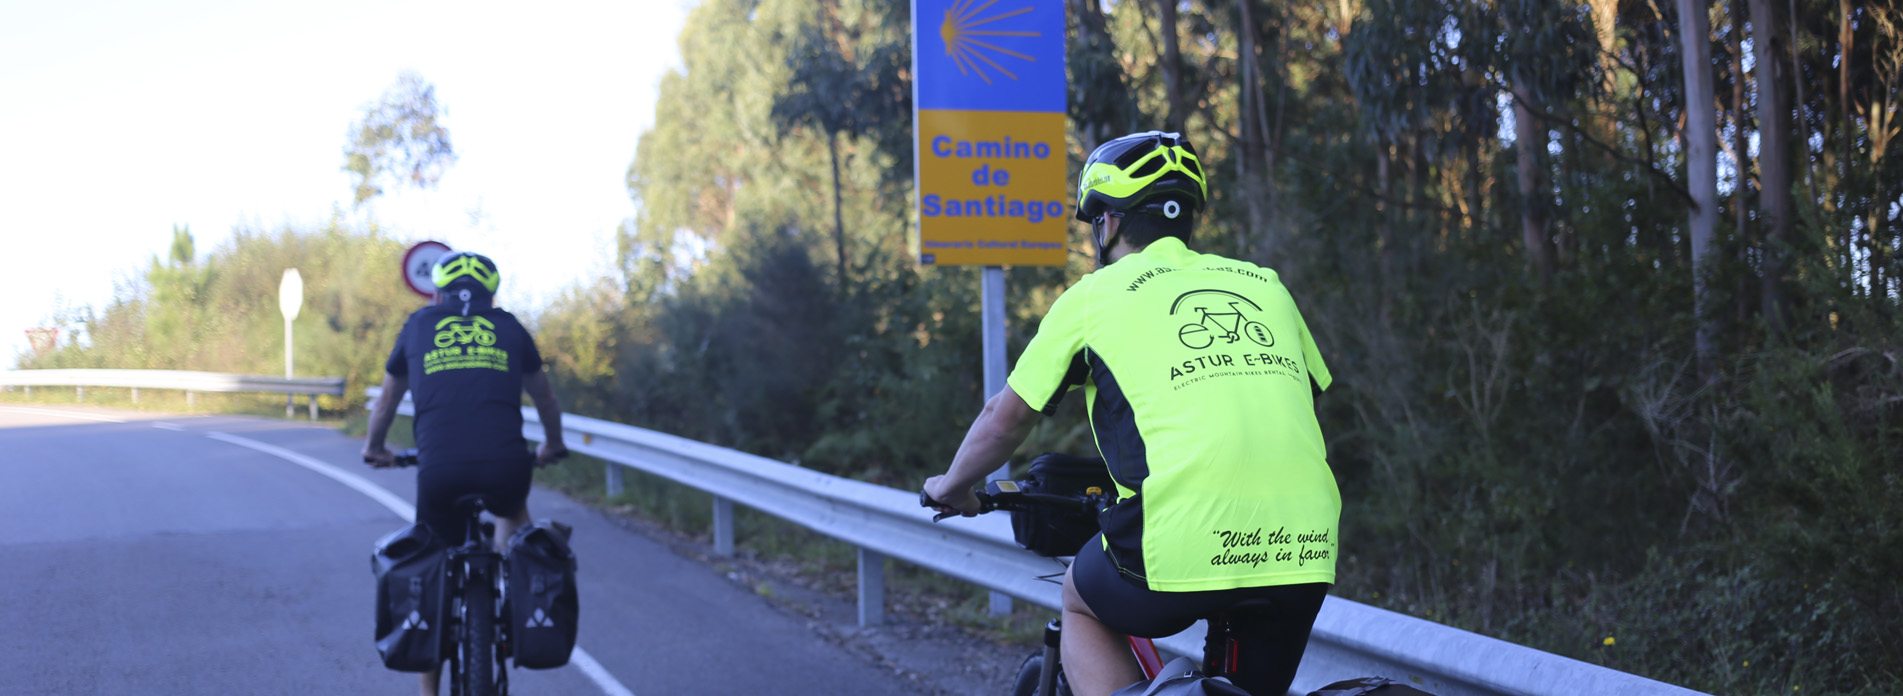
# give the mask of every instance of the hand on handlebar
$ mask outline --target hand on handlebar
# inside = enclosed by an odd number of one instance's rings
[[[564,458],[569,454],[569,450],[561,443],[544,443],[537,448],[536,463],[539,467],[550,465]]]
[[[389,468],[397,466],[395,454],[381,446],[372,447],[367,445],[362,453],[363,462],[370,464],[374,468]]]
[[[980,500],[969,487],[960,488],[952,486],[946,476],[938,475],[927,479],[922,491],[931,503],[937,503],[929,506],[945,517],[954,514],[968,517],[977,515],[983,510]]]

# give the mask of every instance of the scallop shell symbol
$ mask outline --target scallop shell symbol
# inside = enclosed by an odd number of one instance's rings
[[[1040,32],[1017,30],[993,24],[1029,13],[1034,9],[1028,5],[1011,10],[1007,7],[993,8],[999,0],[957,0],[946,12],[939,31],[946,53],[962,74],[977,76],[987,84],[992,84],[992,74],[996,73],[1015,81],[1019,76],[1001,64],[1016,60],[1036,62],[1033,56],[998,45],[992,42],[1008,43],[1013,39],[1041,36]]]

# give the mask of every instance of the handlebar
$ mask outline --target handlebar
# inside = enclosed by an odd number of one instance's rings
[[[1008,511],[1022,511],[1037,508],[1051,508],[1061,511],[1094,514],[1106,507],[1110,497],[1102,492],[1067,495],[1037,492],[1026,490],[1028,481],[1002,480],[987,481],[984,491],[974,492],[980,504],[980,514],[1001,510]],[[920,506],[930,508],[950,507],[930,497],[925,491],[920,490]],[[956,511],[936,513],[933,518],[934,522],[962,514]]]
[[[409,448],[393,452],[394,460],[392,466],[396,468],[417,466],[419,462],[418,448]],[[565,449],[555,458],[558,460],[567,457],[568,453]],[[535,465],[539,466],[541,465],[538,461]]]

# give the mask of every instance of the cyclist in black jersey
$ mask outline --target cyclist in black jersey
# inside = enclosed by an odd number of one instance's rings
[[[481,255],[459,251],[440,258],[433,273],[437,301],[409,316],[387,360],[382,392],[372,410],[363,459],[377,467],[393,466],[396,460],[384,443],[406,391],[412,392],[415,411],[413,426],[418,451],[416,520],[448,544],[459,542],[463,531],[453,503],[461,496],[479,493],[497,519],[496,550],[530,519],[526,506],[533,465],[550,463],[568,454],[562,436],[560,407],[532,337],[513,315],[492,305],[501,278],[494,263]],[[545,442],[533,456],[526,447],[520,403],[524,391],[530,396],[544,428]],[[421,675],[421,693],[435,695],[441,678],[439,670]]]

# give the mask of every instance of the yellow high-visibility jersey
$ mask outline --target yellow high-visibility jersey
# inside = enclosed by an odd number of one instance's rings
[[[1067,391],[1083,386],[1096,443],[1117,485],[1120,500],[1102,515],[1105,549],[1121,571],[1157,591],[1183,592],[1334,581],[1339,539],[1340,498],[1314,408],[1314,388],[1326,389],[1333,380],[1298,309],[1274,271],[1246,262],[1190,251],[1181,240],[1167,236],[1079,280],[1056,300],[1008,378],[1009,387],[1031,407],[1048,414]]]

